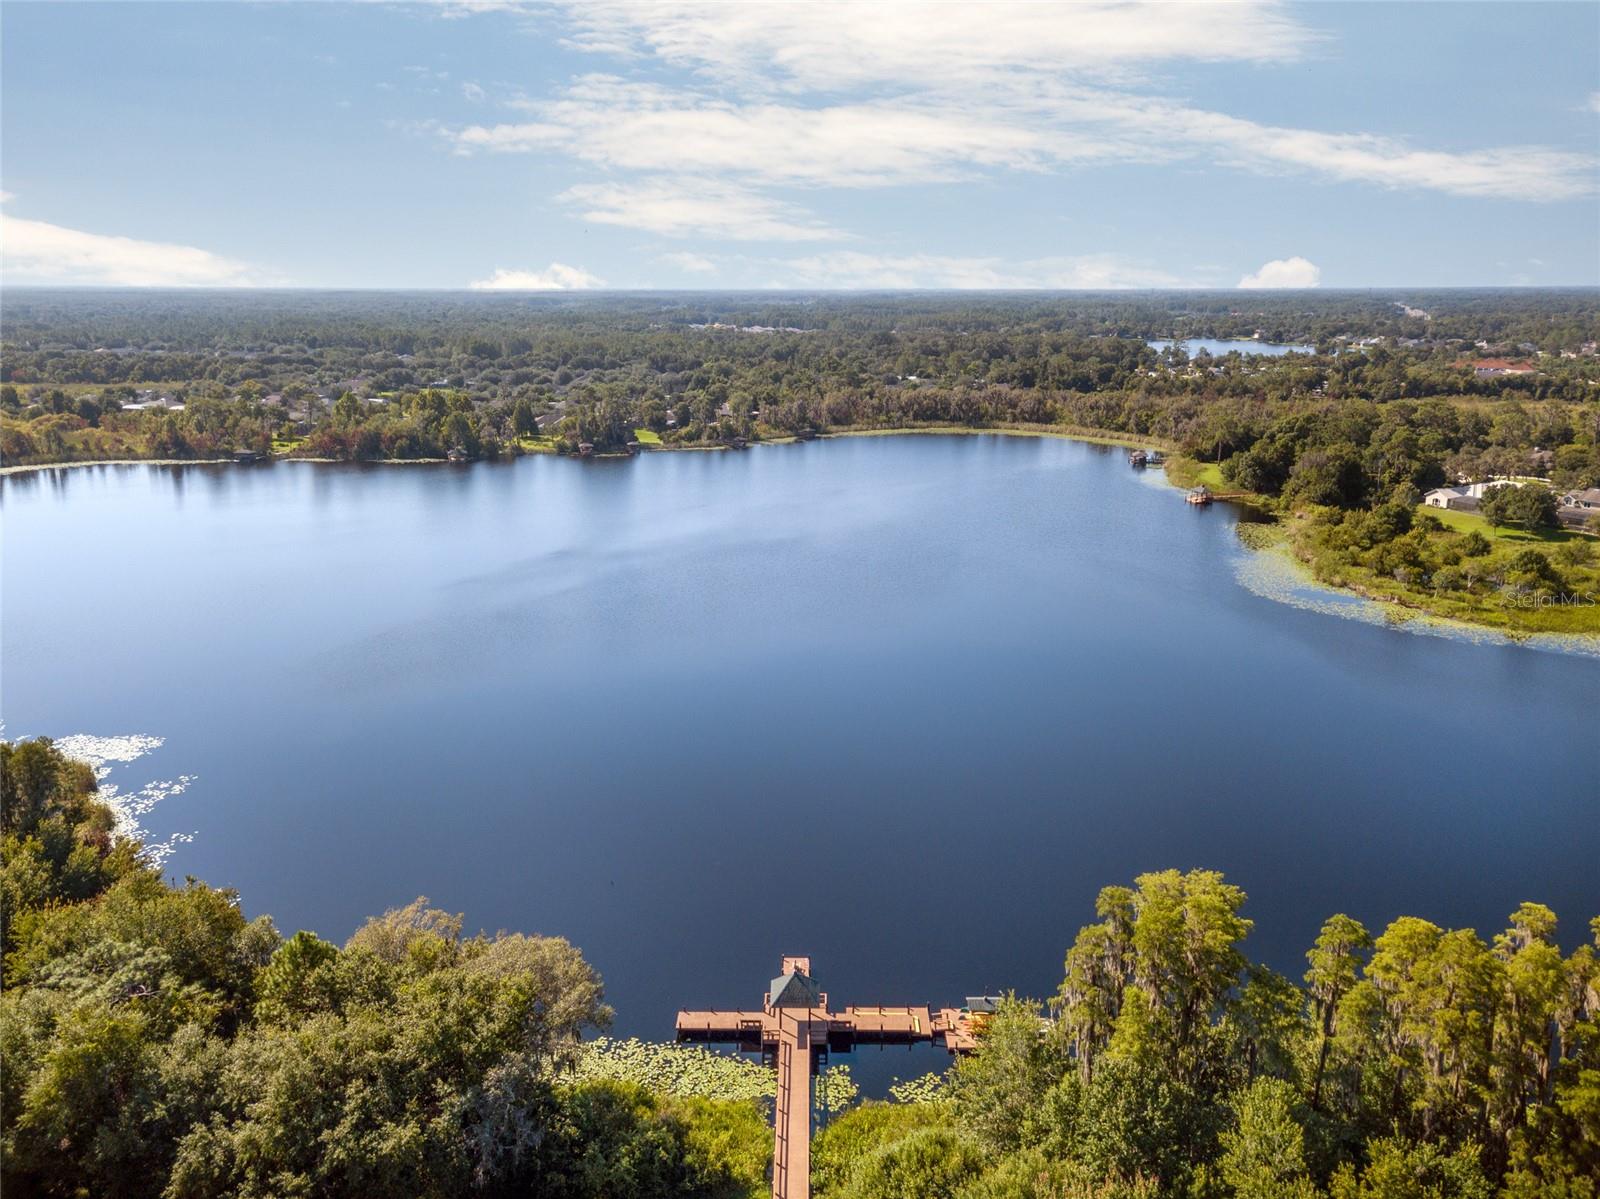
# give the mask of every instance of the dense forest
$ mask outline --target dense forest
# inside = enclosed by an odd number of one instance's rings
[[[819,429],[944,423],[1029,423],[1109,430],[1174,442],[1209,460],[1240,454],[1264,438],[1281,441],[1280,418],[1340,415],[1342,439],[1367,449],[1379,408],[1441,398],[1469,410],[1448,428],[1435,417],[1398,419],[1428,442],[1409,476],[1420,485],[1449,465],[1524,472],[1531,451],[1569,449],[1544,470],[1560,487],[1593,481],[1594,404],[1600,380],[1600,298],[1590,291],[1414,293],[1403,303],[1387,293],[1103,295],[1046,298],[921,296],[658,296],[558,298],[434,294],[22,292],[5,296],[1,407],[7,462],[70,460],[94,453],[194,458],[251,446],[338,458],[416,457],[466,442],[474,456],[510,453],[547,433],[550,445],[619,447],[647,428],[669,443],[708,444]],[[1147,340],[1210,336],[1306,344],[1317,352],[1276,359],[1152,349]],[[1473,366],[1488,355],[1510,356],[1538,369],[1483,378]]]
[[[1562,501],[1600,485],[1600,295],[1593,291],[1114,293],[1070,295],[482,295],[451,293],[259,293],[61,292],[22,290],[6,294],[0,390],[0,456],[6,464],[128,459],[206,459],[246,453],[345,460],[508,457],[533,452],[604,454],[660,447],[742,446],[762,440],[850,431],[949,427],[1096,434],[1168,450],[1175,480],[1246,498],[1284,519],[1294,550],[1322,580],[1405,605],[1515,632],[1600,633],[1600,564],[1588,533],[1600,532],[1600,500]],[[1421,508],[1429,488],[1501,480],[1525,492],[1467,515]],[[1213,356],[1187,339],[1222,337],[1307,346],[1305,353]]]
[[[41,739],[0,745],[4,782],[0,923],[6,987],[0,998],[0,1145],[7,1196],[574,1196],[756,1196],[766,1192],[770,1075],[755,1063],[682,1047],[594,1039],[610,1020],[600,980],[578,950],[557,936],[464,936],[462,918],[417,902],[368,921],[340,946],[303,931],[285,938],[266,917],[245,918],[238,895],[195,880],[167,883],[97,798],[94,774]],[[1592,939],[1562,954],[1552,911],[1526,902],[1492,938],[1404,916],[1376,935],[1342,914],[1327,920],[1298,981],[1248,960],[1244,893],[1211,871],[1157,872],[1100,892],[1095,920],[1070,938],[1060,990],[1043,1003],[1009,997],[982,1032],[979,1051],[878,1101],[861,1102],[847,1076],[829,1078],[818,1097],[831,1115],[814,1148],[817,1192],[842,1199],[1122,1199],[1126,1197],[1402,1199],[1594,1199],[1600,1174],[1600,965]]]

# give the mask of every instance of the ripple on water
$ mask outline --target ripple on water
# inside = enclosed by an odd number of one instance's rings
[[[145,734],[110,736],[75,734],[54,739],[55,746],[65,755],[89,763],[99,784],[98,798],[115,812],[117,833],[143,843],[142,857],[152,865],[162,867],[179,845],[194,841],[196,833],[176,832],[159,841],[151,839],[142,821],[161,801],[184,792],[195,779],[194,775],[181,775],[173,779],[152,781],[132,790],[124,790],[119,783],[111,781],[112,771],[121,770],[164,744],[164,738]]]

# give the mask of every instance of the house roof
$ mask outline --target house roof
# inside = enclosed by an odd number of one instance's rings
[[[1593,504],[1600,504],[1600,488],[1588,488],[1570,493],[1575,500]]]
[[[821,1005],[821,991],[817,982],[804,973],[792,972],[774,978],[771,983],[768,1003],[771,1008],[788,1007],[813,1008]]]

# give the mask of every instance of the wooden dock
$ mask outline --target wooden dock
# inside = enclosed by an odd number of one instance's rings
[[[975,1051],[981,1029],[996,1000],[969,1000],[968,1008],[933,1008],[926,1006],[853,1006],[830,1012],[827,996],[810,974],[810,958],[786,956],[759,1009],[680,1010],[675,1021],[678,1042],[730,1045],[744,1052],[758,1053],[777,1069],[778,1081],[774,1117],[773,1199],[809,1199],[812,1083],[832,1052],[848,1052],[861,1045],[892,1045],[939,1044],[953,1054]]]

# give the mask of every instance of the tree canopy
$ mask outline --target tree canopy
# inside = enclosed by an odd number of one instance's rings
[[[767,1190],[771,1073],[756,1063],[687,1047],[595,1038],[611,1021],[597,973],[564,938],[516,933],[465,935],[463,917],[419,899],[367,921],[340,945],[303,930],[285,939],[266,916],[248,919],[233,891],[164,881],[96,798],[93,774],[41,739],[2,744],[4,989],[0,999],[0,1180],[8,1194],[180,1199],[509,1195],[589,1199],[761,1196]],[[831,1118],[815,1142],[814,1183],[823,1199],[1490,1199],[1595,1199],[1600,1157],[1600,916],[1585,943],[1563,954],[1553,911],[1525,902],[1491,939],[1402,915],[1375,936],[1346,914],[1325,922],[1298,983],[1249,959],[1245,892],[1216,872],[1165,870],[1105,889],[1065,954],[1063,984],[1046,1005],[1010,995],[947,1076],[897,1086],[890,1102],[861,1102],[847,1071],[831,1070],[817,1090]]]

